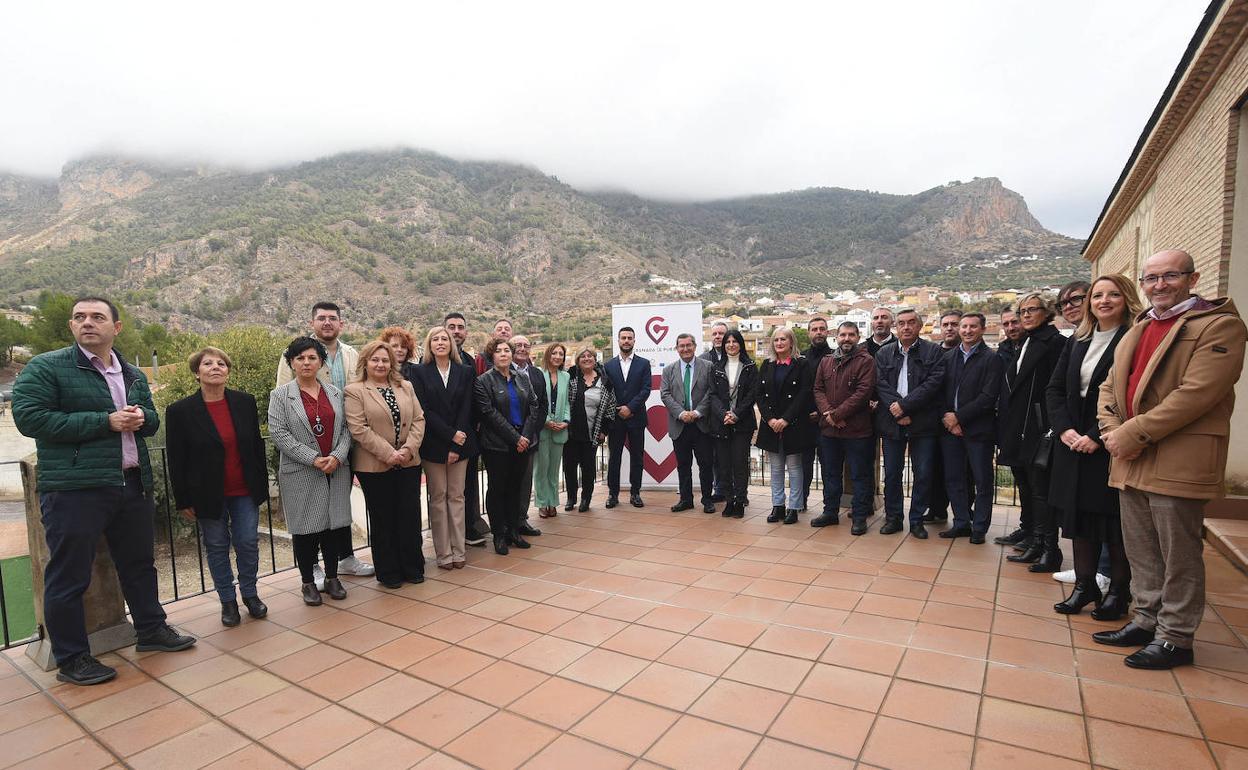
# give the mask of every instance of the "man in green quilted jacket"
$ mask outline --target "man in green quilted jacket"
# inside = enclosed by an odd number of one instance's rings
[[[99,662],[90,653],[82,598],[90,583],[95,552],[100,535],[106,538],[136,630],[139,651],[178,651],[194,645],[196,640],[169,627],[159,600],[153,549],[152,471],[144,439],[156,433],[160,423],[144,375],[112,349],[121,327],[118,308],[106,298],[84,297],[74,303],[69,324],[76,344],[35,356],[19,375],[13,391],[13,416],[20,433],[37,440],[39,500],[50,558],[44,572],[44,623],[59,670],[57,679],[79,685],[97,684],[114,678],[117,671]]]

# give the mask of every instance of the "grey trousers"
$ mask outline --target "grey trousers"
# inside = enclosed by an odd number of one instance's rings
[[[1120,492],[1121,523],[1125,548],[1131,567],[1135,612],[1134,622],[1143,628],[1155,629],[1156,638],[1190,650],[1205,607],[1205,570],[1202,555],[1203,543],[1202,534],[1205,500],[1181,498],[1140,491],[1129,487]]]

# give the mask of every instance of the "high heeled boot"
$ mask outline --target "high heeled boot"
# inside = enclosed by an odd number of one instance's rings
[[[1095,577],[1088,579],[1076,579],[1072,593],[1066,599],[1054,605],[1055,612],[1062,614],[1079,614],[1086,605],[1102,602],[1102,594],[1096,582]]]
[[[1111,583],[1104,597],[1097,607],[1091,613],[1092,617],[1097,620],[1111,621],[1120,619],[1128,613],[1132,602],[1129,582],[1119,584]]]

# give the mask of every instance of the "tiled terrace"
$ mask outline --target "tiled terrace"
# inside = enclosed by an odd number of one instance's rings
[[[820,530],[765,524],[766,498],[760,488],[744,522],[699,513],[669,514],[670,494],[648,493],[648,509],[600,509],[539,522],[545,533],[531,550],[506,557],[470,548],[468,569],[448,572],[431,568],[425,584],[387,592],[370,579],[351,579],[347,601],[303,607],[293,571],[265,579],[270,618],[223,630],[211,594],[171,605],[171,620],[202,638],[193,652],[137,655],[132,648],[104,658],[121,671],[117,681],[91,688],[72,688],[35,669],[18,648],[0,660],[0,767],[144,768],[313,766],[331,768],[447,767],[900,768],[1163,768],[1248,767],[1248,579],[1207,547],[1210,604],[1197,647],[1198,666],[1170,672],[1140,672],[1123,667],[1120,654],[1091,643],[1090,632],[1113,625],[1052,613],[1063,587],[1004,561],[1001,547],[871,534],[854,539],[845,526]]]

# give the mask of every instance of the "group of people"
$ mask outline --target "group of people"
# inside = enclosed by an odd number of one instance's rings
[[[1205,501],[1223,496],[1231,411],[1245,348],[1245,327],[1230,299],[1205,299],[1194,292],[1200,275],[1188,253],[1170,250],[1149,257],[1138,280],[1112,274],[1063,286],[1055,305],[1034,292],[1000,316],[1005,338],[994,352],[984,341],[985,316],[951,310],[940,316],[941,343],[922,339],[922,320],[914,310],[877,308],[865,343],[852,322],[831,330],[823,317],[809,321],[810,347],[801,354],[792,328],[775,328],[766,360],[752,361],[741,332],[715,323],[711,349],[699,356],[693,335],[678,335],[675,361],[661,371],[660,393],[677,462],[679,496],[672,512],[694,509],[693,464],[698,463],[702,511],[744,517],[751,444],[764,452],[771,470],[771,523],[794,524],[806,506],[816,455],[822,464],[823,506],[811,526],[838,525],[845,477],[852,485],[851,532],[862,536],[872,513],[876,451],[883,454],[884,518],[880,532],[927,539],[926,523],[954,518],[940,536],[983,544],[990,526],[997,464],[1011,468],[1021,496],[1020,526],[995,541],[1019,551],[1007,558],[1037,572],[1057,572],[1063,563],[1059,533],[1072,542],[1075,587],[1054,611],[1072,615],[1093,604],[1097,620],[1134,616],[1120,629],[1093,634],[1099,644],[1140,648],[1124,659],[1135,668],[1167,668],[1193,662],[1192,643],[1205,606],[1201,529]],[[392,326],[357,351],[341,340],[341,310],[322,301],[313,307],[312,334],[293,339],[282,356],[268,410],[269,432],[279,455],[278,486],[307,605],[347,596],[339,574],[372,575],[389,589],[423,581],[421,474],[437,566],[452,570],[465,565],[465,545],[483,545],[488,534],[500,556],[541,533],[526,520],[531,497],[541,518],[557,516],[559,470],[565,474],[565,510],[590,509],[598,446],[608,445],[606,508],[619,506],[624,448],[630,449],[629,504],[640,507],[651,363],[634,352],[635,330],[618,331],[617,356],[601,364],[596,351],[550,344],[535,362],[530,341],[501,319],[478,356],[464,351],[468,328],[462,314],[452,312],[417,345],[407,330]],[[62,681],[95,685],[117,674],[90,655],[82,602],[99,536],[106,538],[142,650],[181,651],[197,641],[169,626],[158,599],[153,547],[152,469],[145,441],[160,423],[144,375],[112,350],[121,325],[117,306],[101,297],[76,300],[69,323],[75,344],[31,359],[12,393],[15,425],[37,443],[40,504],[50,556],[44,575],[44,620]],[[232,365],[228,352],[207,346],[188,359],[200,390],[167,408],[169,474],[178,511],[199,523],[225,626],[241,622],[228,550],[234,548],[241,600],[252,618],[268,613],[257,592],[259,505],[269,498],[267,463],[255,398],[227,387]],[[368,506],[375,567],[354,556],[349,498],[355,476]],[[475,469],[478,456],[487,468],[484,523]],[[904,519],[903,476],[909,455],[911,505]],[[1053,325],[1059,311],[1074,329],[1068,338]]]

